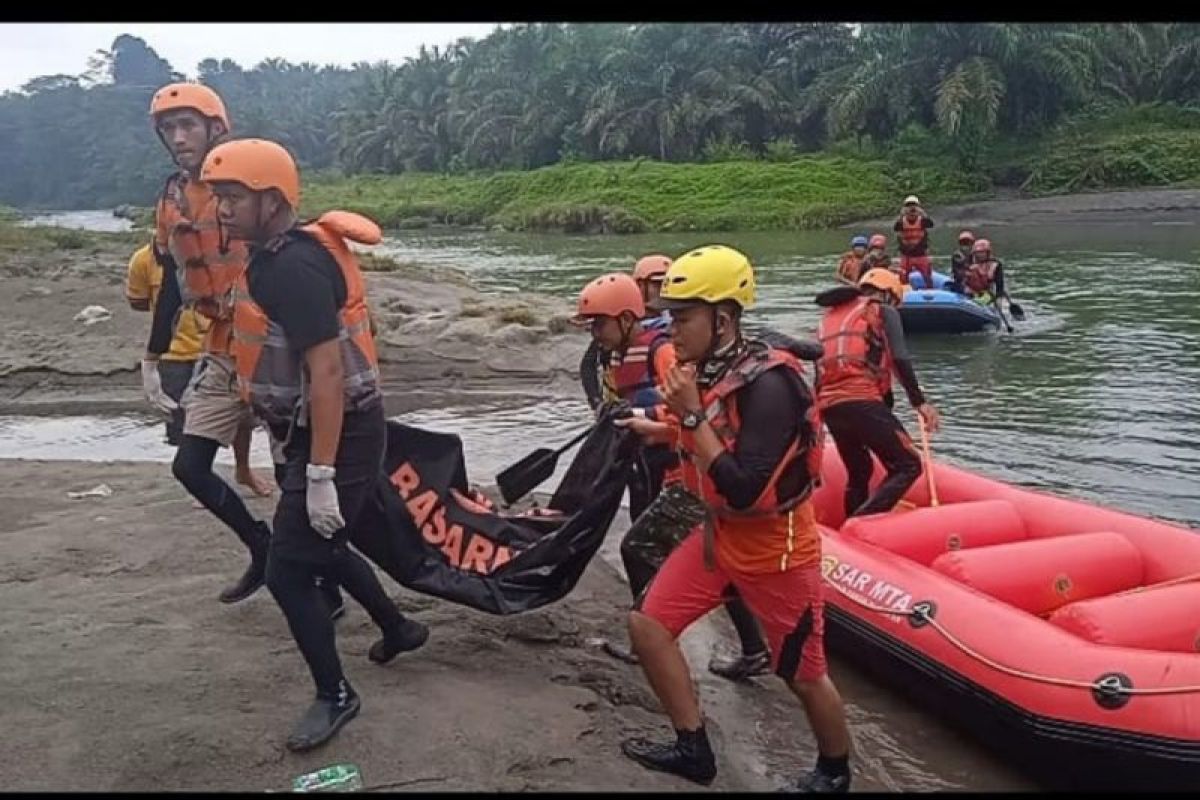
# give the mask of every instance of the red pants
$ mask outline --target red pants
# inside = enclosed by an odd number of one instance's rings
[[[765,630],[772,659],[771,665],[776,674],[788,681],[810,681],[818,679],[827,672],[823,645],[823,586],[819,563],[786,571],[757,574],[739,573],[722,564],[718,554],[714,571],[707,571],[704,564],[702,532],[696,529],[669,556],[653,579],[637,610],[661,624],[676,638],[695,621],[723,603],[727,589],[733,586]]]
[[[922,256],[909,256],[901,255],[900,260],[900,266],[903,273],[903,282],[908,283],[908,276],[910,272],[917,271],[921,274],[924,280],[924,289],[933,289],[932,268],[932,263],[931,259],[928,255]]]

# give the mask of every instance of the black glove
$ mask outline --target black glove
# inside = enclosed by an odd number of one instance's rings
[[[633,416],[633,409],[629,402],[622,399],[603,402],[597,410],[597,422],[610,421],[626,418]]]

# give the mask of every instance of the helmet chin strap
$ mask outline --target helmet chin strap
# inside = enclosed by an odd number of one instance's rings
[[[616,318],[618,327],[621,332],[621,341],[618,352],[623,356],[628,349],[633,331],[634,323],[624,324],[619,314]]]
[[[703,386],[708,386],[713,384],[721,378],[734,359],[743,349],[744,341],[739,330],[728,344],[721,346],[719,331],[719,313],[716,305],[711,305],[711,336],[709,345],[704,354],[699,360],[697,366],[697,384]]]

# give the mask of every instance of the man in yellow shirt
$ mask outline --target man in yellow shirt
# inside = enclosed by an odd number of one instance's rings
[[[189,383],[196,363],[202,353],[204,337],[211,323],[208,319],[185,306],[179,313],[179,319],[168,349],[159,359],[158,370],[164,392],[178,403]],[[133,310],[152,312],[157,302],[163,279],[163,270],[154,258],[151,245],[146,245],[135,252],[129,261],[126,282],[126,297]],[[232,443],[236,462],[235,479],[259,495],[270,495],[271,487],[251,471],[249,463],[250,428],[243,428]],[[184,411],[182,407],[176,407],[166,425],[166,442],[174,447],[180,444],[183,429]]]

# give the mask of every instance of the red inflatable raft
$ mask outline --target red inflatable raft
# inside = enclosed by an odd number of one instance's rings
[[[829,646],[926,705],[946,713],[1008,759],[1053,784],[1076,787],[1198,789],[1200,781],[1200,531],[1008,485],[943,464],[932,467],[939,505],[930,507],[927,477],[922,476],[896,512],[846,520],[841,504],[846,472],[831,446],[825,452],[823,484],[813,497],[822,529]]]

